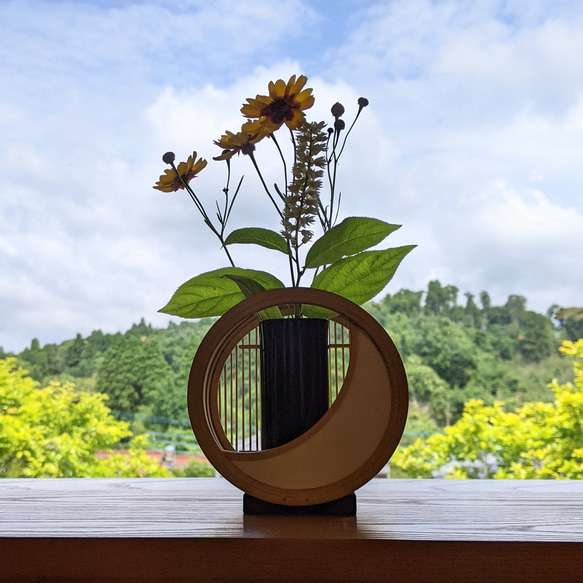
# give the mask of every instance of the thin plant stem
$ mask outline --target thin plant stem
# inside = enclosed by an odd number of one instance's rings
[[[271,138],[276,146],[283,164],[285,192],[285,195],[281,193],[279,189],[275,185],[275,190],[276,190],[281,199],[285,201],[285,197],[287,196],[287,166],[285,158],[278,142],[275,137],[275,133],[271,133]]]
[[[342,146],[338,155],[338,159],[341,156],[346,144],[347,140],[347,139],[353,128],[362,111],[363,107],[360,107],[351,125],[347,131],[344,138],[342,145]]]
[[[283,214],[277,205],[264,180],[258,165],[252,152],[248,154],[257,172],[261,182],[269,198],[273,204],[281,219],[283,219]]]
[[[253,152],[251,152],[248,154],[255,168],[266,193],[276,209],[282,221],[284,216],[270,192],[267,186],[256,161]],[[291,279],[292,287],[297,287],[297,283],[295,277],[293,266],[293,260],[292,251],[288,240],[287,245],[287,251],[288,259],[290,267],[290,275]],[[276,189],[281,198],[281,194],[279,191],[276,186]]]
[[[222,226],[222,228],[220,232],[216,229],[205,210],[202,204],[195,193],[190,186],[178,172],[173,162],[172,166],[175,172],[184,188],[189,194],[202,216],[205,223],[218,238],[223,248],[232,267],[235,267],[235,264],[224,241],[224,230],[226,225],[219,216],[219,220]]]

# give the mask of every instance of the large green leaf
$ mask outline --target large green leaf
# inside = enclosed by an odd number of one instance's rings
[[[322,307],[306,304],[302,304],[302,312],[304,316],[308,318],[312,318],[331,319],[337,316],[337,313],[331,310]]]
[[[249,277],[238,275],[227,274],[222,276],[235,282],[247,299],[266,290],[261,283]],[[283,318],[280,309],[276,306],[274,306],[261,311],[257,314],[261,320]]]
[[[222,276],[228,275],[241,276],[254,280],[265,289],[283,288],[284,284],[278,279],[270,274],[265,272],[233,267],[228,267],[201,274],[193,278],[180,286],[166,306],[159,310],[161,312],[186,318],[196,318],[220,316],[229,309],[243,300],[245,296],[235,282]]]
[[[244,228],[238,229],[229,234],[225,242],[226,245],[235,244],[255,244],[269,249],[273,249],[288,254],[288,249],[286,241],[280,234],[268,229],[255,227],[257,228]]]
[[[243,294],[247,298],[260,293],[266,290],[260,283],[253,279],[249,277],[240,275],[229,274],[225,274],[223,277],[231,280],[235,282]]]
[[[334,263],[343,257],[354,255],[376,245],[386,238],[389,234],[398,229],[401,225],[390,224],[374,218],[358,217],[349,217],[328,231],[312,245],[306,257],[306,267],[311,268]]]
[[[335,293],[344,297],[360,305],[372,299],[386,286],[393,276],[402,259],[416,246],[410,245],[379,251],[368,251],[342,259],[331,265],[315,277],[311,287]]]

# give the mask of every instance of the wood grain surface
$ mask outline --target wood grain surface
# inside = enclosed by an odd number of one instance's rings
[[[251,517],[242,515],[242,493],[222,479],[108,479],[0,480],[0,581],[273,581],[583,581],[583,481],[464,481],[375,479],[357,492],[358,516],[350,518],[310,517]]]

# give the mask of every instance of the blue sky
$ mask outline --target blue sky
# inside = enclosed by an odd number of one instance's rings
[[[317,99],[308,117],[325,119],[333,102],[342,101],[351,115],[361,94],[371,100],[353,134],[342,165],[343,215],[374,216],[404,226],[386,241],[390,245],[417,244],[418,248],[406,259],[386,291],[424,288],[432,278],[460,287],[460,293],[488,291],[495,303],[503,303],[509,294],[526,295],[529,308],[544,312],[551,304],[583,306],[583,178],[583,3],[576,0],[364,1],[250,0],[66,2],[17,0],[0,2],[0,347],[19,352],[36,337],[45,345],[99,329],[109,332],[124,330],[142,317],[158,326],[169,320],[157,312],[178,285],[191,276],[224,265],[224,258],[184,193],[162,194],[151,187],[165,167],[159,157],[169,149],[182,159],[195,150],[210,161],[217,152],[211,141],[241,123],[239,108],[246,98],[265,91],[269,80],[305,73]],[[232,225],[278,227],[246,159],[236,160],[236,171],[247,176]],[[270,269],[285,277],[272,253],[240,248],[234,252],[240,266]],[[200,195],[210,204],[222,186],[222,166],[214,162],[197,181]]]

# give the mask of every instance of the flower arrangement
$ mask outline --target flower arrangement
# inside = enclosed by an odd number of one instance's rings
[[[232,245],[254,244],[285,255],[289,266],[291,287],[299,287],[309,273],[312,277],[310,287],[336,293],[360,305],[376,296],[390,281],[401,261],[415,246],[411,245],[381,250],[370,250],[399,227],[374,218],[350,217],[338,222],[341,197],[337,187],[338,166],[349,136],[368,100],[362,97],[358,99],[358,109],[348,130],[343,117],[346,109],[339,102],[332,105],[333,124],[307,121],[304,112],[315,104],[311,88],[305,88],[307,77],[293,75],[287,83],[282,80],[269,83],[268,94],[247,99],[240,111],[246,119],[238,133],[227,132],[213,143],[222,150],[213,160],[226,162],[226,182],[220,202],[216,202],[216,217],[212,219],[190,183],[207,165],[207,160],[198,157],[196,151],[184,162],[175,165],[175,155],[171,152],[164,154],[163,161],[170,166],[153,187],[164,192],[186,191],[199,211],[205,224],[218,239],[230,266],[198,275],[181,285],[161,312],[186,318],[219,316],[247,297],[269,289],[286,287],[278,278],[266,272],[237,267],[231,253]],[[239,228],[227,234],[227,225],[242,185],[242,177],[231,193],[231,167],[234,154],[248,157],[258,176],[280,225],[279,231],[258,227]],[[271,141],[283,166],[284,182],[269,189],[255,156],[258,143]],[[277,137],[284,126],[288,130],[292,146],[291,160],[286,158]],[[301,315],[317,316],[318,308],[306,306]],[[279,317],[271,310],[259,315],[263,318]],[[314,226],[320,227],[321,236],[314,240]]]

